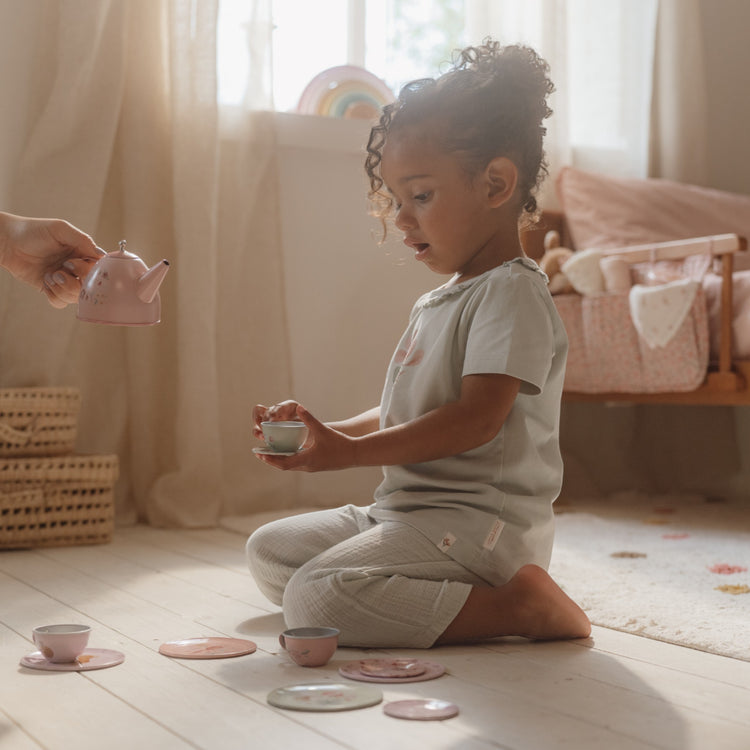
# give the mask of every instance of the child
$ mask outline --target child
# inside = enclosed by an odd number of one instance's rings
[[[310,427],[305,449],[293,456],[258,456],[269,465],[286,470],[318,471],[369,465],[383,465],[384,478],[368,507],[349,506],[297,516],[265,525],[246,543],[250,568],[261,590],[283,609],[287,627],[326,625],[341,629],[340,645],[367,647],[424,647],[511,635],[548,639],[587,637],[591,631],[587,616],[547,575],[553,535],[552,503],[561,489],[562,469],[557,430],[568,340],[539,268],[522,253],[518,227],[521,214],[536,212],[535,190],[546,172],[542,145],[547,96],[553,89],[546,64],[531,48],[501,46],[488,40],[482,47],[464,49],[451,71],[437,79],[409,83],[371,131],[366,162],[374,202],[383,221],[391,213],[416,259],[450,280],[416,302],[407,328],[390,363],[380,406],[347,420],[324,425],[294,401],[254,409],[255,435],[262,420],[299,418]]]

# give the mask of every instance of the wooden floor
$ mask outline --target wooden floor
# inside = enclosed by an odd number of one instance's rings
[[[4,750],[51,749],[132,750],[206,748],[398,750],[404,748],[475,750],[495,748],[527,750],[663,748],[713,750],[750,748],[750,664],[598,628],[587,642],[540,643],[512,640],[479,645],[393,653],[417,655],[444,663],[448,674],[428,682],[383,686],[384,702],[412,697],[444,698],[460,705],[458,717],[440,722],[406,721],[385,716],[381,705],[365,709],[323,714],[276,709],[265,702],[269,690],[294,683],[339,680],[337,666],[362,656],[362,651],[341,648],[325,668],[307,669],[293,665],[277,645],[282,615],[257,592],[245,568],[242,536],[225,531],[169,531],[141,527],[117,531],[113,544],[93,546],[0,553],[0,748]],[[76,620],[93,625],[90,647],[120,650],[127,657],[121,666],[82,673],[46,672],[19,667],[19,658],[35,650],[29,634],[35,625]],[[259,649],[253,655],[219,660],[174,660],[157,653],[163,641],[207,635],[237,636],[255,641]]]

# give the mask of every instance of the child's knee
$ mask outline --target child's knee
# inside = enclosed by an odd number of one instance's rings
[[[275,535],[265,527],[261,527],[252,534],[248,539],[245,546],[246,559],[251,574],[261,592],[275,604],[281,604],[281,593],[284,583],[283,578],[288,574],[283,571],[277,554],[278,542]]]
[[[289,627],[318,626],[337,626],[333,619],[337,613],[342,611],[342,599],[337,575],[323,575],[318,571],[300,569],[290,579],[285,590],[282,604],[285,618]]]
[[[284,592],[282,605],[286,622],[289,627],[320,626],[337,627],[341,632],[340,641],[341,645],[351,645],[352,626],[368,608],[366,592],[367,586],[372,583],[364,573],[350,569],[340,570],[316,568],[312,565],[307,565],[297,571],[290,579]]]
[[[266,558],[267,554],[267,536],[264,532],[264,527],[261,527],[251,534],[246,543],[245,548],[246,558],[252,572],[258,563],[258,562]]]

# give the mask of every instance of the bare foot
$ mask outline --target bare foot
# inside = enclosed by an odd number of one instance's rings
[[[538,640],[583,638],[590,636],[591,625],[587,616],[576,603],[565,594],[543,568],[530,564],[521,568],[506,585],[508,595],[513,597],[517,611],[519,631],[515,634]]]
[[[520,636],[537,640],[557,640],[589,637],[591,630],[590,621],[582,609],[562,591],[545,570],[538,566],[531,564],[523,566],[505,585],[495,587],[474,587],[462,609],[435,644],[459,643],[503,636]]]

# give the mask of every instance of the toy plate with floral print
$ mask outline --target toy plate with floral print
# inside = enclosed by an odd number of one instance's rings
[[[340,667],[339,672],[342,676],[355,680],[378,683],[413,682],[430,680],[439,677],[445,673],[445,668],[440,664],[436,662],[414,659],[402,659],[371,659],[349,662]]]
[[[331,682],[333,683],[314,683],[293,685],[276,689],[268,694],[267,698],[268,704],[281,708],[293,710],[317,712],[327,712],[351,710],[376,705],[382,701],[382,691],[372,687]]]

